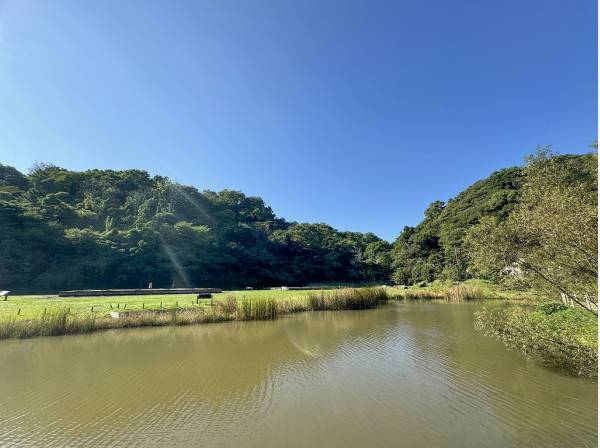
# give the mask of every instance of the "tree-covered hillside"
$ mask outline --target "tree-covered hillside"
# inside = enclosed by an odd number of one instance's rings
[[[0,288],[27,291],[52,291],[71,288],[145,287],[150,281],[156,287],[200,285],[229,287],[237,286],[301,285],[311,282],[350,282],[385,281],[389,275],[386,255],[390,246],[372,234],[340,232],[325,224],[305,224],[289,223],[277,217],[261,198],[246,196],[238,191],[204,192],[140,170],[95,170],[76,172],[49,165],[35,166],[27,176],[8,166],[0,165]]]
[[[598,166],[597,153],[580,156],[558,156],[546,148],[540,148],[537,153],[529,157],[524,172],[524,182],[517,205],[507,218],[485,217],[477,225],[470,228],[465,241],[469,249],[472,272],[495,280],[509,279],[514,284],[522,284],[535,289],[548,298],[562,297],[563,302],[579,305],[597,315],[598,245]]]
[[[457,280],[463,280],[469,276],[469,256],[463,244],[466,231],[484,216],[494,216],[504,220],[518,202],[519,190],[523,181],[522,168],[508,168],[494,173],[487,178],[475,183],[446,204],[441,201],[433,202],[425,211],[425,219],[415,227],[405,227],[393,245],[392,254],[393,280],[400,284],[410,284],[442,278]]]
[[[437,200],[426,209],[424,221],[414,227],[405,227],[395,242],[390,244],[371,233],[341,232],[325,224],[291,223],[277,217],[261,198],[245,196],[242,192],[226,190],[219,192],[198,190],[140,170],[94,170],[75,172],[50,165],[35,166],[26,176],[10,166],[0,166],[0,288],[25,291],[52,291],[71,288],[145,287],[151,281],[155,287],[180,286],[255,287],[330,282],[392,282],[398,284],[413,284],[437,279],[462,280],[476,276],[498,280],[504,267],[517,262],[515,253],[505,259],[496,259],[493,270],[483,256],[490,251],[486,245],[504,221],[539,230],[528,236],[528,247],[565,227],[544,230],[543,223],[550,221],[563,222],[583,233],[575,224],[583,219],[597,214],[597,204],[592,200],[597,189],[597,154],[557,156],[542,149],[543,158],[531,159],[525,166],[502,169],[475,183],[446,203]],[[532,209],[546,211],[534,228],[527,224]],[[570,244],[566,237],[560,242],[548,242],[543,244]],[[540,198],[532,192],[553,192]],[[537,266],[546,261],[542,250]],[[564,207],[558,210],[553,204],[563,203]]]
[[[557,298],[561,293],[585,305],[596,297],[597,261],[597,152],[580,155],[557,155],[548,148],[539,148],[535,155],[527,157],[525,166],[505,169],[494,173],[487,178],[475,183],[446,204],[440,201],[433,202],[425,211],[425,219],[415,227],[405,227],[393,245],[391,253],[392,280],[399,284],[411,284],[439,279],[448,280],[462,280],[473,277],[486,278],[493,281],[510,280],[512,284],[535,289],[548,298]]]

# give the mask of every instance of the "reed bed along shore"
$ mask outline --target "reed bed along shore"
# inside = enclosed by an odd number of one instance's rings
[[[308,298],[308,304],[311,310],[337,310],[360,309],[368,309],[373,308],[388,301],[388,294],[384,288],[365,288],[363,289],[346,289],[334,291],[329,293],[311,294]]]
[[[347,310],[370,309],[387,302],[389,297],[384,288],[347,288],[337,290],[311,294],[306,297],[300,298],[278,300],[273,297],[259,297],[238,299],[234,296],[227,296],[222,300],[215,301],[213,306],[182,308],[175,306],[170,309],[123,311],[115,318],[103,313],[73,314],[69,308],[59,308],[43,312],[40,316],[31,318],[20,318],[16,316],[0,319],[0,339],[13,338],[27,338],[41,336],[51,336],[93,332],[98,330],[152,326],[185,325],[231,321],[272,320],[282,315],[307,311],[330,310]]]
[[[473,301],[490,300],[513,300],[517,298],[514,294],[509,296],[483,287],[476,284],[461,283],[451,285],[432,288],[433,287],[416,288],[400,290],[393,296],[396,300],[419,301],[444,301],[452,303],[460,303]]]

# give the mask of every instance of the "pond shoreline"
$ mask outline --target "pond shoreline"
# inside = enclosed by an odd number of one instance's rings
[[[92,306],[83,312],[71,312],[71,307],[54,305],[47,308],[38,316],[0,319],[0,339],[17,339],[90,333],[104,330],[143,327],[181,326],[234,321],[269,320],[295,313],[325,310],[359,310],[377,307],[391,300],[396,301],[449,304],[468,302],[502,303],[502,307],[488,306],[474,316],[474,325],[488,336],[497,337],[510,348],[538,358],[547,366],[560,368],[575,376],[597,377],[597,330],[591,329],[589,320],[582,320],[577,310],[562,310],[551,318],[540,310],[549,305],[535,305],[529,300],[518,299],[514,293],[506,296],[466,284],[460,284],[447,288],[414,288],[410,289],[378,287],[304,291],[300,294],[289,291],[250,291],[224,294],[222,298],[192,301],[192,306],[179,306],[180,300],[184,303],[184,296],[178,296],[169,303],[163,295],[157,298],[141,297],[150,302],[148,309],[138,297],[129,297],[134,302],[113,304],[109,302]],[[78,297],[78,302],[59,302],[67,304],[91,303]],[[166,306],[160,301],[160,308],[155,300],[165,300]],[[94,307],[101,308],[99,312],[94,311]]]
[[[114,311],[115,317],[107,315],[98,316],[96,312],[80,315],[71,313],[70,308],[56,308],[49,311],[45,309],[41,316],[29,319],[18,319],[14,317],[0,322],[0,339],[22,339],[43,336],[57,336],[86,333],[102,330],[125,328],[160,326],[178,326],[233,321],[272,320],[284,315],[301,312],[329,310],[358,310],[371,309],[387,302],[390,298],[384,288],[350,288],[309,294],[305,299],[245,298],[238,300],[232,296],[228,296],[223,300],[215,301],[213,305],[190,308],[175,306],[171,308]]]

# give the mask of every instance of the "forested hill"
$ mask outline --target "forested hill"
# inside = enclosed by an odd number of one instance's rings
[[[528,275],[530,271],[547,279],[562,276],[582,253],[570,253],[576,243],[578,249],[595,251],[596,239],[595,226],[597,215],[597,152],[580,155],[556,155],[548,148],[539,148],[537,153],[528,157],[525,166],[504,169],[493,173],[487,178],[476,182],[447,203],[436,201],[426,209],[424,220],[415,227],[405,227],[392,246],[392,281],[399,284],[410,284],[438,279],[460,280],[475,277],[498,280],[515,268],[522,273],[521,280],[532,286],[538,281]],[[591,268],[591,283],[586,279],[586,284],[594,284],[594,257],[588,254],[577,266],[571,266],[571,277],[576,278]],[[561,260],[561,267],[551,265],[567,253],[569,261]],[[557,294],[560,290],[556,281],[548,293]],[[535,263],[531,258],[537,253]]]
[[[527,246],[531,254],[546,235],[557,233],[541,228],[526,235],[528,210],[538,210],[541,222],[562,220],[578,235],[589,234],[574,213],[598,214],[594,193],[597,189],[597,154],[557,156],[543,149],[524,166],[503,169],[474,184],[446,203],[437,200],[425,210],[424,220],[415,227],[405,227],[392,245],[370,233],[340,232],[325,224],[303,224],[287,222],[277,217],[261,198],[245,196],[242,192],[226,190],[219,192],[198,190],[140,170],[115,171],[109,170],[71,171],[50,165],[37,165],[26,176],[10,166],[0,165],[0,288],[21,291],[54,291],[62,289],[93,288],[145,287],[151,281],[155,287],[181,286],[252,287],[332,282],[356,283],[379,282],[410,284],[438,279],[461,280],[474,276],[496,278],[509,260],[525,260],[515,249]],[[506,254],[504,246],[487,249],[483,243],[492,235],[500,242],[512,239],[517,244]],[[546,217],[552,203],[570,204]],[[493,267],[487,254],[504,253]],[[537,190],[547,195],[541,199],[530,192]],[[583,244],[588,246],[596,244],[591,236]]]
[[[519,191],[522,186],[524,174],[522,168],[513,167],[494,172],[488,178],[476,182],[447,203],[436,201],[425,210],[424,220],[415,227],[405,227],[394,243],[392,252],[393,280],[400,284],[409,284],[441,278],[456,280],[463,280],[470,276],[469,268],[470,258],[464,242],[466,232],[485,216],[492,216],[504,220],[518,203]]]
[[[220,287],[284,285],[301,285],[311,282],[350,282],[385,281],[389,276],[389,244],[370,233],[340,232],[325,224],[296,224],[277,217],[261,198],[245,196],[242,192],[225,190],[220,192],[198,190],[140,170],[115,171],[107,170],[71,171],[50,165],[37,165],[26,176],[10,166],[0,165],[0,289],[28,291],[53,291],[72,288],[144,287],[151,281],[155,287],[182,286],[216,286]]]

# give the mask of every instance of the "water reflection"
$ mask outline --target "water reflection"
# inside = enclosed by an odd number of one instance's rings
[[[249,322],[152,329],[123,330],[87,335],[0,343],[0,363],[3,372],[0,384],[0,445],[35,446],[91,445],[96,446],[354,446],[541,446],[593,446],[596,442],[596,382],[559,375],[527,360],[473,330],[471,305],[407,304],[360,312],[307,313],[271,322]]]

